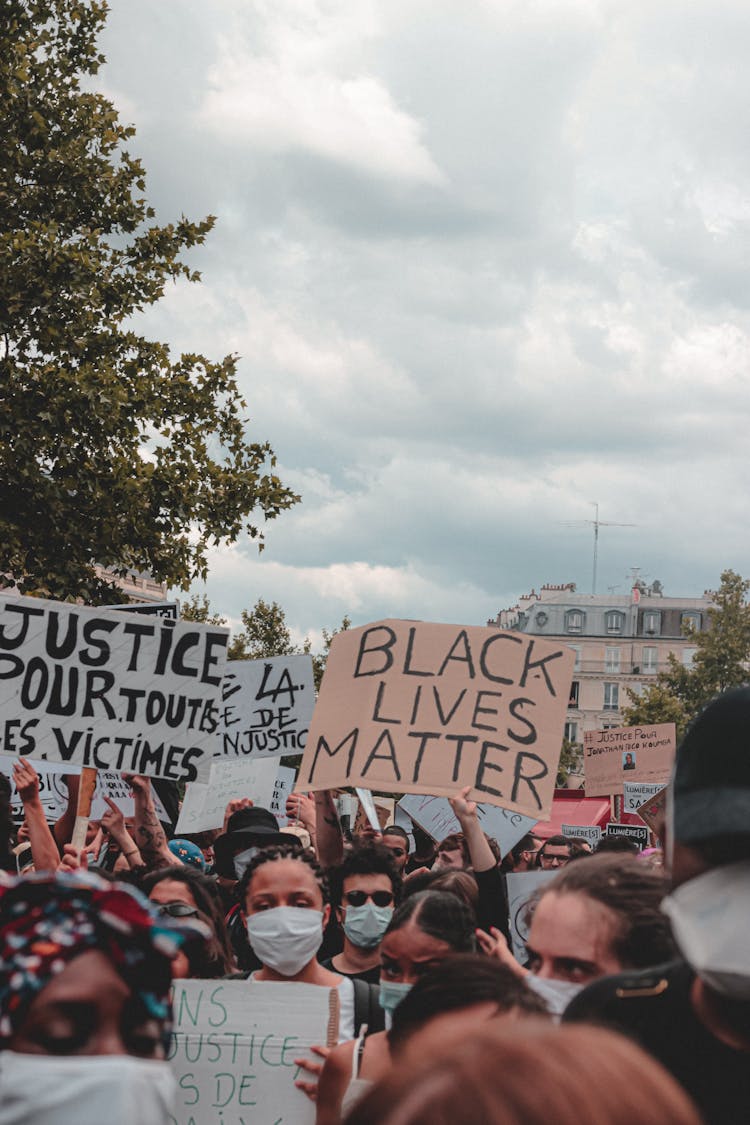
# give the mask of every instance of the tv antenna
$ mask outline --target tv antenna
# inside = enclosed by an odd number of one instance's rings
[[[600,527],[634,527],[638,525],[630,523],[623,523],[599,520],[599,502],[588,502],[595,508],[595,518],[591,520],[569,521],[564,521],[564,526],[575,527],[591,526],[594,530],[593,558],[592,575],[592,595],[596,594],[598,555],[599,531]]]

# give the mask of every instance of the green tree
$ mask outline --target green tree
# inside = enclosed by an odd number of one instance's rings
[[[204,241],[214,218],[157,225],[146,201],[143,166],[125,148],[135,129],[121,124],[111,102],[88,89],[103,60],[95,42],[106,17],[106,4],[92,0],[5,0],[0,25],[0,572],[0,583],[61,598],[81,598],[89,602],[121,600],[120,592],[95,575],[95,561],[121,574],[136,568],[183,589],[197,576],[206,577],[208,545],[234,541],[245,531],[262,546],[261,520],[273,518],[298,500],[274,473],[271,446],[246,440],[245,406],[235,379],[236,356],[215,362],[195,353],[172,360],[166,345],[146,339],[135,330],[136,314],[159,300],[168,281],[199,278],[179,256]]]
[[[209,600],[206,595],[200,596],[196,594],[180,603],[180,616],[182,620],[220,626],[227,625],[227,619],[212,611],[210,605]]]
[[[351,620],[345,614],[339,627],[329,632],[325,627],[322,631],[324,644],[323,652],[313,655],[313,673],[316,692],[319,691],[333,639],[340,632],[348,630],[351,626]]]
[[[564,787],[572,773],[579,773],[582,761],[582,746],[563,737],[562,747],[556,777],[556,786]]]
[[[228,659],[260,659],[268,657],[301,653],[310,649],[293,644],[283,608],[276,601],[269,603],[261,598],[255,604],[252,610],[242,610],[241,615],[243,630],[232,637],[228,651]]]
[[[696,650],[691,667],[685,667],[670,653],[668,669],[658,675],[655,682],[639,696],[629,691],[632,706],[625,710],[623,718],[626,725],[675,721],[680,736],[691,720],[716,694],[747,682],[750,662],[750,608],[747,601],[750,583],[732,570],[722,572],[720,588],[714,596],[714,604],[708,611],[708,628],[703,633],[687,627],[684,634],[693,639]]]

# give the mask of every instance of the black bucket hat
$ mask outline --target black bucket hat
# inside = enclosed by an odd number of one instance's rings
[[[252,807],[239,810],[231,815],[227,824],[227,831],[214,841],[215,869],[218,874],[231,879],[237,878],[232,861],[236,853],[252,846],[263,847],[288,843],[290,838],[280,831],[276,817],[267,809]]]

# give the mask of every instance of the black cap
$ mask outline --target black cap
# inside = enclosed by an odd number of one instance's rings
[[[728,691],[712,700],[690,725],[677,752],[673,784],[674,838],[687,844],[721,836],[740,834],[750,835],[750,687],[745,686]]]
[[[289,837],[280,831],[276,817],[267,809],[251,807],[238,810],[230,816],[225,833],[217,838],[214,843],[215,867],[218,873],[228,878],[235,878],[236,874],[232,864],[232,858],[239,851],[252,846],[265,847],[289,842]]]

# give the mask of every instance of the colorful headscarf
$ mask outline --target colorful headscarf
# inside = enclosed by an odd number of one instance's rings
[[[21,1025],[33,998],[78,955],[94,949],[104,953],[136,995],[140,997],[149,1015],[163,1022],[166,1044],[171,1033],[171,1007],[170,1003],[171,961],[187,938],[204,937],[202,926],[173,926],[157,915],[148,900],[136,888],[106,881],[91,872],[51,873],[39,872],[0,882],[0,1048]]]
[[[197,868],[200,872],[205,872],[207,867],[205,859],[201,850],[196,844],[188,840],[180,838],[175,838],[169,841],[168,846],[171,853],[183,864]]]

